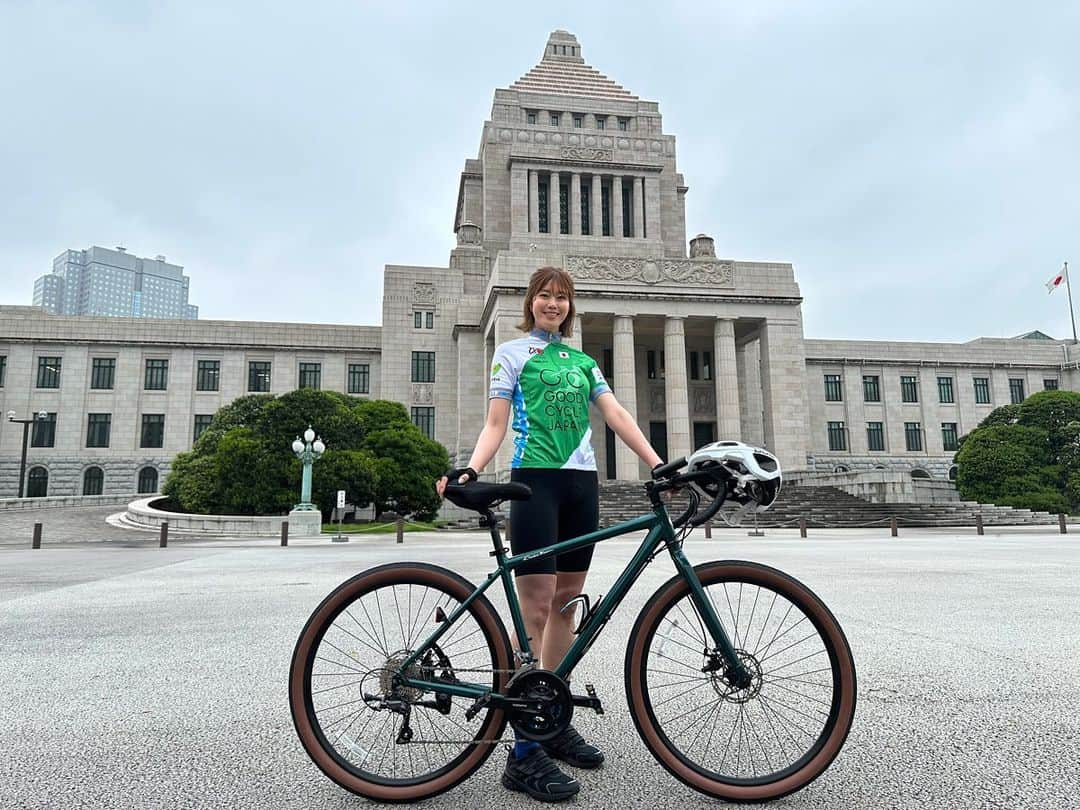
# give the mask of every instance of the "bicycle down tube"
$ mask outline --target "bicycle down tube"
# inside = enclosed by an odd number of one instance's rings
[[[473,600],[482,594],[498,579],[502,579],[515,632],[526,660],[534,660],[511,573],[524,562],[574,550],[635,531],[649,530],[635,554],[605,596],[586,619],[574,642],[554,671],[561,678],[566,679],[581,660],[639,576],[663,544],[667,544],[676,570],[688,583],[694,605],[729,666],[740,673],[743,666],[692,566],[679,546],[669,545],[675,536],[665,509],[661,506],[650,514],[578,537],[519,555],[508,556],[499,542],[496,553],[498,567],[459,605],[445,619],[400,665],[398,672],[407,672],[454,624]],[[463,697],[479,699],[492,690],[478,684],[438,682],[402,677],[402,685]]]

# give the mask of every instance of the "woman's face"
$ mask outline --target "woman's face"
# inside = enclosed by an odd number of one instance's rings
[[[558,332],[569,311],[570,305],[570,298],[566,292],[556,287],[552,282],[542,288],[533,299],[531,308],[536,327],[549,332]]]

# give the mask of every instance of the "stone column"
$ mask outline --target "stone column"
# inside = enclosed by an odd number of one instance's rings
[[[738,381],[734,332],[734,319],[718,318],[714,325],[714,366],[713,371],[715,383],[717,410],[717,440],[741,440],[741,428]]]
[[[646,238],[658,240],[662,238],[661,216],[661,205],[659,181],[657,177],[645,177],[644,182],[645,232]]]
[[[560,208],[559,204],[560,192],[560,175],[557,171],[549,173],[548,210],[548,216],[549,234],[556,235],[560,235]]]
[[[623,218],[622,195],[622,180],[621,176],[613,176],[611,184],[611,224],[612,236],[615,238],[623,238]]]
[[[490,366],[485,368],[486,353],[483,344],[483,336],[478,328],[458,330],[457,342],[457,432],[455,464],[460,465],[466,464],[485,421]]]
[[[644,238],[645,233],[644,228],[644,198],[643,177],[632,178],[632,231],[634,238]]]
[[[581,175],[575,171],[571,176],[569,207],[569,226],[571,235],[580,236],[582,231],[581,226]]]
[[[691,446],[684,320],[683,316],[668,316],[665,320],[664,338],[665,362],[665,393],[668,457],[665,461],[689,455]]]
[[[590,235],[597,236],[602,236],[602,179],[600,175],[594,173],[592,176],[592,188],[590,198],[591,211],[590,224]]]
[[[575,315],[573,327],[573,333],[571,337],[564,339],[567,345],[579,350],[582,350],[583,341],[581,319],[581,313],[579,310]]]
[[[806,467],[807,442],[808,430],[805,356],[801,320],[796,311],[792,320],[781,322],[768,319],[761,330],[760,353],[765,446],[779,458],[783,470],[800,470]]]
[[[511,172],[511,232],[515,234],[527,233],[529,229],[528,172],[524,167],[515,166]]]
[[[509,425],[513,418],[512,412],[506,435],[493,460],[486,468],[486,472],[492,475],[491,480],[504,481],[509,480],[510,463],[514,452],[514,439],[516,435]],[[503,343],[521,336],[523,333],[516,329],[516,325],[520,320],[520,312],[516,315],[504,311],[494,317],[494,340],[496,348]],[[484,382],[485,388],[490,380],[486,376]],[[485,390],[484,395],[486,401],[487,391]],[[486,370],[490,375],[490,367]]]
[[[613,362],[614,368],[613,390],[618,400],[637,422],[636,395],[636,369],[634,343],[633,318],[629,316],[616,316],[614,320]],[[616,478],[622,480],[639,480],[639,458],[622,440],[616,440]]]
[[[529,170],[528,174],[529,190],[529,233],[539,233],[539,208],[538,185],[538,174],[536,170]]]

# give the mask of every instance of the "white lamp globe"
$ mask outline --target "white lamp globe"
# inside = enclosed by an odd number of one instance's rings
[[[48,418],[48,412],[44,410],[38,412],[37,417],[38,419],[43,421]]]
[[[318,454],[322,454],[325,450],[325,445],[319,437],[313,444],[313,448],[314,452]]]
[[[296,438],[291,446],[294,452],[298,454],[303,452],[304,448],[304,443],[298,438]]]
[[[310,443],[315,439],[316,435],[312,428],[309,426],[305,431],[303,435],[305,442]]]
[[[10,421],[14,420],[16,416],[16,412],[13,410],[8,410],[6,416],[7,414],[7,419]]]

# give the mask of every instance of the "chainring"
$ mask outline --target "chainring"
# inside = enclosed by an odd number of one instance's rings
[[[517,674],[508,685],[506,694],[509,701],[528,704],[519,708],[510,707],[507,712],[510,724],[521,738],[541,742],[554,738],[567,728],[571,721],[574,707],[568,684],[553,672],[540,669],[532,669]]]

